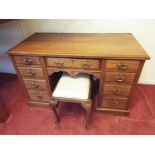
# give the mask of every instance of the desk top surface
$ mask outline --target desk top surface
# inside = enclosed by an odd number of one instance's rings
[[[101,58],[118,58],[139,59],[149,59],[149,56],[133,36],[132,34],[128,33],[36,33],[31,36],[11,49],[7,52],[11,55],[33,55],[46,56],[67,57],[80,57]]]

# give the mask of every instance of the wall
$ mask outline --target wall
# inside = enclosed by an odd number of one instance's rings
[[[150,60],[146,62],[139,81],[140,83],[155,84],[155,74],[154,70],[155,64],[155,42],[154,44],[155,36],[155,20],[63,20],[58,20],[54,19],[56,20],[21,20],[21,24],[24,35],[26,37],[36,32],[78,32],[93,32],[105,33],[120,32],[124,32],[124,33],[128,32],[132,33],[141,44],[151,57],[151,60]]]
[[[8,55],[5,54],[5,53],[8,49],[12,47],[24,39],[23,33],[21,28],[20,23],[18,20],[13,20],[15,21],[11,21],[6,23],[0,24],[0,72],[11,73],[15,73],[15,71],[8,56]]]

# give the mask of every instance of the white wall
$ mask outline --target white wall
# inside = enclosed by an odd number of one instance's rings
[[[15,73],[14,67],[13,66],[9,58],[5,53],[8,49],[12,47],[18,43],[23,40],[24,37],[23,34],[20,24],[21,23],[17,20],[13,21],[12,21],[2,24],[0,24],[0,72],[11,73]]]
[[[155,42],[154,44],[155,36],[155,20],[66,20],[62,19],[64,20],[20,20],[21,27],[25,38],[36,32],[76,32],[74,33],[83,32],[87,33],[91,32],[91,33],[95,32],[104,33],[122,32],[127,33],[127,32],[132,33],[141,44],[148,53],[150,55],[151,59],[146,62],[139,82],[144,83],[146,83],[155,84],[155,74],[154,70],[155,66],[155,50],[154,52],[155,46]],[[9,32],[8,38],[10,38],[9,36],[13,33]],[[21,31],[19,27],[20,32],[16,32],[17,34],[20,33],[21,35]],[[23,36],[19,37],[19,40],[23,38],[21,37]],[[9,66],[5,69],[7,70],[10,66]]]

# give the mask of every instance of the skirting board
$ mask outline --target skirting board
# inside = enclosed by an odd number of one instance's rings
[[[138,82],[138,84],[148,84],[155,85],[155,80],[146,80],[140,79]]]

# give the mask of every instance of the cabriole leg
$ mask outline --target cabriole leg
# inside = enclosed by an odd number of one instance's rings
[[[92,107],[92,101],[90,100],[87,102],[82,102],[81,104],[84,109],[85,109],[86,113],[86,124],[85,125],[86,129],[89,129],[90,128],[89,124],[90,120],[90,116]]]
[[[58,102],[54,100],[51,100],[50,102],[50,106],[54,114],[55,118],[55,124],[59,124],[60,120],[56,109],[57,107]]]

